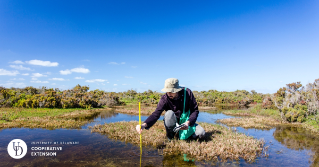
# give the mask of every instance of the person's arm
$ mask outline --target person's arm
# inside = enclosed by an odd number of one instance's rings
[[[164,94],[161,98],[159,102],[155,111],[145,120],[143,124],[145,123],[146,126],[145,129],[148,129],[153,126],[160,117],[165,108],[166,102],[166,98],[163,96],[167,96]]]
[[[198,106],[196,100],[196,99],[193,94],[191,90],[189,88],[188,90],[190,91],[186,93],[189,94],[189,105],[190,113],[189,120],[188,118],[189,124],[187,124],[191,126],[194,125],[197,119],[199,113]]]

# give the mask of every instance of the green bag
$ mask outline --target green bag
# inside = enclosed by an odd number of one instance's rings
[[[191,136],[191,135],[195,133],[196,128],[194,124],[193,126],[189,126],[188,130],[179,130],[179,137],[181,140],[185,140]],[[186,113],[185,111],[186,95],[186,89],[187,89],[185,86],[184,96],[184,100],[183,113],[181,115],[180,119],[179,124],[181,124],[187,121],[188,121],[190,115],[190,111],[189,109]]]

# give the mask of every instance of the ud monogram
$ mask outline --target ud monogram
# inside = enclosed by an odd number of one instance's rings
[[[13,148],[16,152],[16,156],[18,156],[17,153],[19,149],[20,148],[21,148],[21,152],[19,156],[23,153],[23,148],[20,146],[19,145],[20,142],[18,142],[18,146],[15,146],[15,142],[13,142]]]
[[[8,145],[7,149],[10,156],[15,159],[19,159],[25,156],[27,152],[27,146],[25,142],[23,140],[19,139],[15,139],[11,141]]]

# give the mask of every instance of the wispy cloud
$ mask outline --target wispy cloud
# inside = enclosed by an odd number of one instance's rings
[[[50,83],[48,81],[44,81],[34,80],[36,81],[33,80],[29,82],[36,83]]]
[[[30,77],[46,77],[48,76],[43,74],[37,73],[32,73],[32,76]]]
[[[49,67],[53,67],[58,66],[58,63],[56,62],[45,61],[39,60],[29,60],[31,61],[26,61],[27,64],[36,65]]]
[[[24,78],[20,78],[16,79],[18,78],[14,78],[10,80],[26,80]]]
[[[83,61],[90,62],[90,60],[86,59],[85,60],[81,60]]]
[[[73,72],[78,73],[85,73],[85,74],[90,72],[90,70],[85,68],[79,67],[81,68],[74,68],[70,70],[69,69],[65,70],[61,70],[60,73],[60,74],[65,75],[67,75],[73,73]]]
[[[110,62],[107,64],[118,65],[122,64],[123,65],[127,63],[123,62],[119,63],[115,62]]]
[[[20,73],[17,71],[8,71],[4,69],[0,69],[0,75],[6,75],[11,76],[15,76]]]
[[[28,76],[30,74],[28,73],[25,73],[23,74],[20,75]]]
[[[114,84],[114,86],[117,86],[117,84]]]
[[[80,77],[76,77],[73,79],[84,79],[86,78]]]
[[[38,80],[38,78],[33,78],[35,77],[31,78],[31,80]]]
[[[50,80],[62,81],[66,81],[65,80],[64,78],[51,78]]]
[[[140,82],[141,84],[145,84],[146,85],[148,83]]]
[[[137,68],[137,66],[130,66],[133,68]]]
[[[125,76],[125,78],[134,78],[130,76],[129,76]]]
[[[12,87],[21,88],[26,87],[25,83],[21,83],[7,82],[9,83],[1,84],[0,82],[0,86],[7,87],[7,88]]]
[[[92,80],[87,80],[84,82],[91,82],[89,83],[98,82],[104,82],[108,80],[98,79],[94,79]]]
[[[10,63],[17,64],[23,64],[25,63],[19,60],[17,60],[13,62]]]
[[[18,70],[26,70],[31,71],[31,69],[27,67],[25,67],[21,65],[10,65],[10,67]]]

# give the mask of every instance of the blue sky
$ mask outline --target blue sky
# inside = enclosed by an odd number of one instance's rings
[[[141,92],[150,89],[158,92],[163,88],[165,79],[170,78],[178,78],[181,85],[200,91],[214,89],[221,91],[233,91],[238,89],[253,90],[263,93],[273,93],[281,87],[288,83],[301,81],[304,85],[319,78],[319,0],[308,0],[304,1],[296,0],[283,1],[279,0],[252,1],[228,0],[199,1],[71,1],[15,1],[1,0],[0,5],[0,85],[6,87],[42,86],[65,89],[71,88],[78,84],[83,85],[89,85],[91,90],[98,89],[117,92],[132,89]]]

